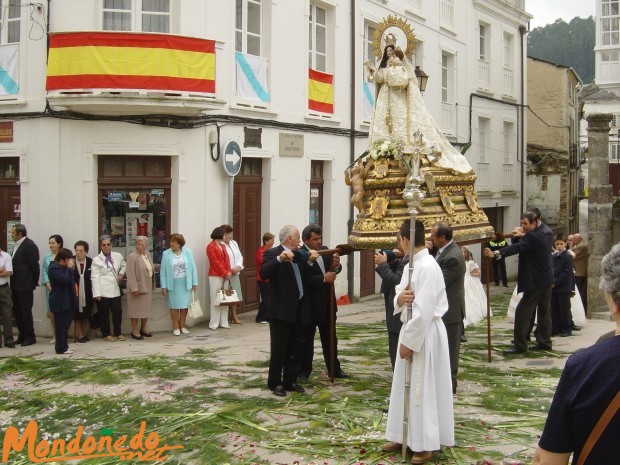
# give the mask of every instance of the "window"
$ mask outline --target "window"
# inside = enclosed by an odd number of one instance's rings
[[[4,44],[11,43],[20,43],[20,30],[21,8],[21,4],[20,0],[0,0],[0,19],[2,26],[0,30],[0,43]]]
[[[309,20],[309,68],[325,72],[327,71],[326,54],[327,29],[326,26],[326,10],[314,4],[310,3]]]
[[[454,4],[453,0],[440,0],[440,25],[449,28],[453,28],[454,10]]]
[[[617,0],[602,0],[602,16],[615,16],[619,15],[619,1]]]
[[[619,18],[602,18],[601,23],[602,45],[616,45],[620,44],[619,35]]]
[[[103,30],[118,31],[130,31],[149,32],[170,33],[170,0],[103,0]]]
[[[601,51],[601,79],[615,79],[620,78],[620,54],[617,50],[615,51]]]
[[[505,121],[503,124],[503,142],[504,160],[504,164],[512,164],[512,156],[514,153],[514,123]]]
[[[235,37],[235,50],[252,55],[261,56],[262,32],[262,7],[261,0],[236,0]]]
[[[324,162],[313,160],[311,163],[311,173],[309,203],[309,223],[322,225],[323,187],[324,181],[323,177],[324,167]]]
[[[514,45],[514,39],[513,35],[505,32],[503,38],[503,42],[504,52],[503,56],[504,64],[503,62],[504,69],[513,70],[514,64],[513,53]]]
[[[487,163],[487,152],[489,144],[490,133],[489,124],[489,118],[479,117],[478,120],[479,151],[479,163]]]
[[[449,58],[446,53],[442,53],[442,71],[441,75],[442,87],[442,102],[447,103],[450,101],[448,99],[449,95],[449,76],[448,71],[449,73],[448,66]]]
[[[488,26],[480,22],[479,27],[479,59],[483,61],[488,61],[488,44],[489,26]]]
[[[377,59],[374,52],[374,48],[373,39],[375,31],[375,26],[370,24],[365,24],[364,37],[364,63],[367,59],[371,63],[376,66]],[[366,81],[371,82],[369,78],[368,73],[366,73]]]
[[[163,252],[167,247],[167,238],[170,234],[171,162],[170,157],[152,157],[100,156],[98,162],[99,214],[99,235],[108,234],[112,237],[113,249],[126,257],[134,249],[136,236],[145,235],[148,239],[147,248],[152,254],[154,263],[160,263]],[[159,275],[157,274],[156,279],[159,284]]]
[[[611,144],[610,142],[609,158],[609,162],[618,163],[620,162],[620,144],[617,142],[612,142]]]

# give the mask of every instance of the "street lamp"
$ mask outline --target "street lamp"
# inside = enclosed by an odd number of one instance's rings
[[[425,91],[429,76],[420,68],[421,67],[416,65],[414,72],[417,78],[421,94]]]

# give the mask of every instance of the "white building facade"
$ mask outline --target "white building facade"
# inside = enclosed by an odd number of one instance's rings
[[[352,215],[349,187],[343,183],[343,172],[366,147],[369,119],[363,62],[370,57],[373,28],[387,15],[400,15],[410,22],[419,43],[414,61],[431,77],[424,98],[434,118],[457,147],[473,144],[465,154],[478,174],[477,192],[494,226],[504,231],[517,224],[521,208],[521,164],[525,136],[520,104],[525,104],[525,28],[529,18],[522,0],[369,0],[361,1],[194,0],[59,0],[22,8],[13,1],[2,2],[5,25],[0,36],[0,63],[10,77],[0,96],[0,220],[3,229],[1,246],[11,248],[9,235],[12,222],[23,222],[44,256],[49,235],[60,234],[69,248],[80,238],[91,243],[90,256],[97,254],[97,238],[104,233],[112,234],[115,250],[128,255],[136,235],[149,235],[149,248],[157,261],[171,233],[182,232],[195,256],[200,276],[199,297],[208,309],[206,245],[214,226],[231,223],[244,256],[244,310],[257,309],[255,252],[264,231],[276,233],[287,223],[302,228],[313,221],[322,224],[325,245],[345,243]],[[373,268],[357,254],[342,259],[345,267],[336,284],[336,294],[366,295],[375,291]],[[165,298],[157,290],[153,298],[153,331],[170,328]],[[49,332],[43,290],[35,292],[35,329],[40,335]],[[236,141],[244,161],[233,150],[223,153],[228,141]],[[240,172],[233,179],[224,168],[229,170]]]

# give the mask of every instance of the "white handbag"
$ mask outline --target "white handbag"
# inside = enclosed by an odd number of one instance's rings
[[[203,314],[203,310],[202,312],[200,301],[195,297],[195,293],[196,292],[192,291],[192,300],[189,305],[188,309],[188,313],[190,317],[195,319],[201,317]]]
[[[223,284],[221,289],[217,291],[215,300],[214,305],[217,306],[228,305],[232,305],[238,303],[239,299],[236,290],[232,288],[232,286],[229,280],[226,280]],[[228,284],[228,289],[224,289],[227,282]]]

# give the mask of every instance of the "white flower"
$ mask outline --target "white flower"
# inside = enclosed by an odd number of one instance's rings
[[[370,156],[375,160],[377,160],[379,156],[378,152],[374,149],[370,151]]]
[[[389,144],[387,141],[383,143],[380,148],[381,152],[386,152],[389,148]]]

